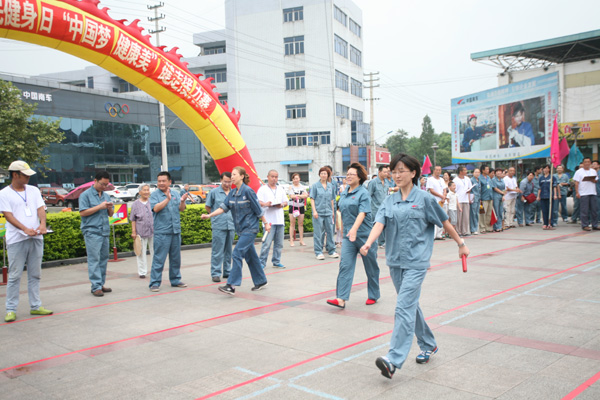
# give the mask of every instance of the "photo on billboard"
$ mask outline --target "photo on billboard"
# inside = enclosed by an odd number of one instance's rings
[[[544,96],[534,98],[501,105],[499,107],[499,148],[527,147],[545,144],[545,113]]]
[[[451,100],[452,125],[452,162],[456,164],[476,162],[486,162],[530,158],[542,158],[550,156],[550,137],[552,129],[552,121],[558,110],[558,73],[549,73],[544,75],[456,98]]]
[[[468,113],[460,114],[460,153],[467,153],[472,151],[493,150],[497,148],[497,107],[489,107]]]

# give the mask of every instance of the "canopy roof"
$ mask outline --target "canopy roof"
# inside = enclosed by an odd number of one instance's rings
[[[513,70],[524,70],[534,68],[542,68],[550,65],[595,59],[600,57],[600,29],[587,32],[513,46],[471,54],[471,59],[475,61],[493,64],[502,68],[506,71]]]

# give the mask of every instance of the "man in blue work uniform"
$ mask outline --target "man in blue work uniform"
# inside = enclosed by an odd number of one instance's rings
[[[461,144],[461,152],[471,152],[471,145],[477,140],[481,139],[484,135],[484,131],[481,127],[477,127],[477,117],[475,114],[471,114],[468,118],[468,122],[469,126],[465,131],[463,136],[463,140]]]
[[[531,204],[530,209],[532,224],[534,223],[541,224],[541,208],[540,201],[537,200]],[[534,169],[534,176],[533,181],[534,189],[534,193],[536,197],[540,187],[539,184],[539,176],[541,173],[542,167],[537,165]]]
[[[481,168],[481,173],[480,180],[481,186],[480,197],[480,201],[484,209],[484,213],[479,216],[479,229],[480,233],[492,232],[492,226],[490,225],[492,209],[493,209],[493,199],[490,172],[490,167],[484,164]]]
[[[313,237],[314,249],[317,259],[322,260],[325,258],[323,254],[323,244],[324,236],[327,235],[326,249],[332,259],[340,256],[335,252],[333,216],[335,197],[335,187],[328,181],[331,175],[330,170],[326,167],[322,167],[319,171],[320,181],[312,185],[310,189],[311,206],[313,215]]]
[[[476,168],[473,173],[471,180],[473,187],[470,193],[473,197],[473,200],[470,207],[470,231],[472,235],[476,235],[480,232],[478,231],[480,214],[479,213],[480,207],[481,193],[481,189],[480,170]]]
[[[556,226],[558,219],[559,209],[558,205],[560,204],[560,213],[562,218],[564,222],[567,222],[568,215],[567,208],[567,201],[568,191],[570,178],[568,174],[564,173],[564,168],[561,164],[557,168],[557,173],[553,176],[560,190],[560,196],[554,207],[553,205],[552,216],[552,226]]]
[[[102,171],[96,174],[94,184],[79,197],[79,205],[81,220],[81,229],[85,240],[87,256],[89,277],[91,284],[91,291],[94,296],[99,297],[104,296],[104,293],[111,292],[110,288],[104,286],[105,282],[107,265],[109,253],[109,234],[110,230],[109,221],[109,217],[113,215],[114,211],[114,206],[109,197],[104,191],[109,183],[109,175],[107,171]]]
[[[524,211],[524,215],[525,225],[530,226],[533,222],[533,213],[530,212],[530,209],[534,203],[524,202],[523,199],[533,193],[537,198],[537,192],[535,192],[534,179],[534,172],[528,172],[526,177],[520,182],[521,197],[518,201],[522,204],[522,207]]]
[[[378,169],[378,177],[368,182],[368,190],[370,197],[371,213],[372,217],[376,215],[380,205],[387,196],[390,188],[389,183],[387,179],[389,167],[385,165],[380,165]],[[385,235],[381,235],[378,239],[378,243],[381,248],[385,245]]]
[[[150,290],[154,292],[159,292],[162,279],[162,275],[167,255],[169,256],[169,278],[172,287],[178,287],[183,288],[188,286],[181,281],[180,265],[181,267],[181,235],[180,212],[185,210],[186,206],[185,202],[188,197],[188,192],[181,196],[177,191],[170,188],[171,182],[171,176],[167,171],[161,171],[157,177],[157,183],[158,189],[153,192],[150,197],[150,203],[154,216],[154,255],[152,263],[150,286]]]
[[[211,257],[211,274],[213,282],[221,282],[221,273],[225,280],[229,276],[231,269],[232,252],[235,233],[233,218],[231,213],[227,213],[214,217],[211,221],[212,232]],[[223,172],[221,175],[221,185],[217,188],[211,190],[207,196],[205,207],[208,214],[213,210],[218,208],[225,199],[229,193],[231,188],[231,172]]]

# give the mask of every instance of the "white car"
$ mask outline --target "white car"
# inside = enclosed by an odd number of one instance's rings
[[[115,187],[115,189],[111,191],[105,191],[105,193],[109,195],[110,198],[113,203],[124,202],[128,202],[134,200],[134,196],[130,194],[125,186],[118,186],[120,187]]]
[[[135,199],[139,198],[139,190],[142,185],[145,185],[145,183],[131,183],[124,186],[129,193]],[[150,193],[151,193],[157,189],[157,186],[154,184],[148,184],[150,188]]]

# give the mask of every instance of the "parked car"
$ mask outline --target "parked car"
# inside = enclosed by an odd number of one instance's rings
[[[205,202],[207,196],[210,191],[211,190],[219,186],[213,185],[203,185],[191,184],[189,185],[188,186],[188,192],[198,197],[199,197],[201,203]]]
[[[139,197],[139,190],[142,185],[145,185],[145,183],[131,183],[126,185],[125,186],[125,187],[129,193],[131,195],[135,198],[133,199],[138,199]],[[148,184],[150,189],[150,193],[151,193],[157,189],[157,186],[154,184]]]
[[[115,190],[109,191],[105,191],[106,194],[108,194],[112,202],[126,202],[133,201],[135,197],[128,192],[127,187],[123,186],[119,186],[114,189]]]
[[[65,197],[68,193],[68,191],[61,187],[41,187],[40,190],[42,197],[47,205],[55,205],[62,208],[65,204]]]

